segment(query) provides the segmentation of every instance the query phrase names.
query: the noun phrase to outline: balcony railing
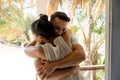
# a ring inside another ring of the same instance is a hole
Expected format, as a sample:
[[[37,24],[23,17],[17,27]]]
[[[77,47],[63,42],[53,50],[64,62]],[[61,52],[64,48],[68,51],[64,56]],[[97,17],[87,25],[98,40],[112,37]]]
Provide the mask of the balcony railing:
[[[105,69],[105,65],[91,65],[87,66],[81,66],[80,69],[81,71],[90,70],[96,70]]]
[[[80,70],[85,77],[85,80],[101,80],[105,80],[105,75],[104,68],[105,70],[105,65],[90,65],[88,66],[80,66]],[[102,70],[104,71],[99,71]],[[100,79],[98,79],[98,78],[99,78]]]

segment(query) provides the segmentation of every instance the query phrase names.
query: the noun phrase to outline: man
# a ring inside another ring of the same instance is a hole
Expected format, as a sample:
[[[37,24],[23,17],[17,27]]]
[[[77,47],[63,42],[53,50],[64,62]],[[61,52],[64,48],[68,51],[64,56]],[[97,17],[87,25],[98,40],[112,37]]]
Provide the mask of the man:
[[[76,66],[77,65],[84,60],[85,60],[85,55],[84,51],[82,47],[77,41],[74,37],[71,37],[71,41],[73,44],[73,53],[72,51],[69,55],[62,59],[57,61],[52,62],[37,60],[35,63],[35,64],[37,71],[41,77],[46,77],[50,75],[52,73],[57,69],[62,68],[73,66]],[[70,20],[69,18],[65,13],[61,12],[55,12],[55,13],[51,15],[51,19],[50,20],[53,25],[55,30],[57,34],[63,36],[66,31],[70,32],[70,30],[66,28],[67,25]],[[42,62],[45,64],[43,66],[39,66],[39,63]]]

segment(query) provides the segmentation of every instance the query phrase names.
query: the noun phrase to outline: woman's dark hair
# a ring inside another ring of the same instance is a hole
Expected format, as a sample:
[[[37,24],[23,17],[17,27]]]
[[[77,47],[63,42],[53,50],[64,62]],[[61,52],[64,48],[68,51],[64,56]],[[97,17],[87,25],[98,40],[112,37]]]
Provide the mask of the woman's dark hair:
[[[60,11],[53,13],[51,16],[50,20],[51,22],[57,17],[61,20],[68,22],[70,21],[70,18],[63,12],[58,12]]]
[[[32,32],[38,36],[40,35],[41,36],[49,40],[50,39],[55,35],[55,32],[53,27],[51,23],[50,22],[49,20],[48,22],[48,16],[46,15],[40,14],[40,18],[32,23],[31,28]]]

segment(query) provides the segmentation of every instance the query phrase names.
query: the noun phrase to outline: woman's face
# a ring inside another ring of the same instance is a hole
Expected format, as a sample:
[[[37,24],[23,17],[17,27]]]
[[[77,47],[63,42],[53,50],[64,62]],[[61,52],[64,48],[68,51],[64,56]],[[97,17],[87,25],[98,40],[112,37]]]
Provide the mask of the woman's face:
[[[32,32],[34,39],[35,40],[38,42],[42,42],[42,37],[41,36],[37,36],[34,32],[33,34]]]

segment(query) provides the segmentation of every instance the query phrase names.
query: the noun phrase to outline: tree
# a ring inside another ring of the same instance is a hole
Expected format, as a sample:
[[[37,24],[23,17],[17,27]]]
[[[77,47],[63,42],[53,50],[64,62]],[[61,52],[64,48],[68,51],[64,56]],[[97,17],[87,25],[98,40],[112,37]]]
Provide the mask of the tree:
[[[32,14],[27,14],[29,15],[25,16],[24,11],[24,9],[28,8],[32,8],[35,7],[33,1],[34,0],[31,0],[30,5],[26,5],[26,6],[24,5],[26,1],[26,0],[1,0],[0,3],[0,37],[4,38],[6,41],[11,43],[12,42],[13,44],[13,41],[16,43],[20,41],[21,43],[26,42],[28,42],[29,39],[30,41],[29,36],[30,25],[35,18]]]

